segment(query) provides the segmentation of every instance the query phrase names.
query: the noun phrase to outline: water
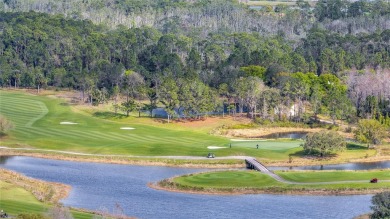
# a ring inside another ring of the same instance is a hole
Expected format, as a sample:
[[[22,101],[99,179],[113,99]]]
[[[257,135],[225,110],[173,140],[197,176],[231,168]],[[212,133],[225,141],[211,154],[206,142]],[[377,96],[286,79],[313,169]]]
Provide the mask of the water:
[[[308,166],[290,167],[286,166],[278,167],[267,167],[268,169],[273,170],[364,170],[381,169],[385,169],[390,168],[390,161],[384,161],[380,162],[376,162],[358,163],[335,164],[333,165],[318,165]]]
[[[205,195],[187,194],[153,190],[147,187],[147,183],[178,175],[202,171],[204,169],[171,168],[167,167],[137,166],[60,161],[26,157],[13,157],[0,160],[0,167],[16,171],[35,178],[68,184],[73,187],[69,197],[63,201],[64,205],[95,210],[108,210],[112,212],[116,204],[119,204],[127,215],[146,219],[161,218],[225,218],[270,218],[274,219],[281,218],[301,219],[308,218],[314,218],[319,219],[324,218],[341,219],[350,218],[371,211],[369,210],[371,195],[339,196],[299,196],[277,195]]]
[[[306,138],[307,132],[282,132],[280,133],[274,133],[267,135],[261,136],[261,138],[273,139],[282,138],[300,139]]]

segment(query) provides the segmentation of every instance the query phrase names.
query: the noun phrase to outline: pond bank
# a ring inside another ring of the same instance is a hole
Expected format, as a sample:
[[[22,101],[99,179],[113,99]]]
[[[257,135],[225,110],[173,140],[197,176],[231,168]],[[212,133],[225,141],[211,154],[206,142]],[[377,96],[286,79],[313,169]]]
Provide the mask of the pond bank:
[[[19,186],[32,193],[39,201],[51,204],[58,204],[60,200],[66,198],[69,194],[71,187],[67,185],[59,183],[43,181],[43,180],[34,179],[12,171],[0,168],[0,180],[12,184]]]
[[[137,156],[115,155],[93,154],[87,154],[62,151],[27,148],[16,148],[0,147],[0,156],[26,156],[40,158],[60,160],[71,161],[101,163],[149,166],[163,166],[174,167],[197,168],[241,168],[245,167],[244,160],[247,156],[239,156],[217,157],[213,159],[204,157],[190,156]],[[286,161],[274,161],[263,159],[259,160],[267,166],[272,166],[276,167],[281,166],[302,166],[325,165],[350,163],[357,162],[361,163],[368,162],[390,161],[390,156],[380,156],[376,157],[372,157],[342,161],[338,160],[333,161],[333,160],[326,158],[313,157],[296,159],[292,162]]]

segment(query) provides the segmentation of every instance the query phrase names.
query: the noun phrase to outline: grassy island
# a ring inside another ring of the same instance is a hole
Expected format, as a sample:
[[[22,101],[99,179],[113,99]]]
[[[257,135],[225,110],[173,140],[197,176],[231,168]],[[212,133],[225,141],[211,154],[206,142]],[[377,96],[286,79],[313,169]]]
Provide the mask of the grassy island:
[[[275,172],[280,176],[290,182],[288,183],[283,183],[276,180],[268,175],[254,171],[218,171],[187,175],[164,180],[161,181],[156,184],[150,186],[160,189],[164,189],[172,191],[213,194],[243,194],[260,193],[283,194],[318,194],[324,195],[345,194],[371,194],[390,189],[390,172],[377,170],[375,171],[301,171],[285,172],[281,171]],[[379,183],[369,183],[369,180],[374,177],[379,179]]]

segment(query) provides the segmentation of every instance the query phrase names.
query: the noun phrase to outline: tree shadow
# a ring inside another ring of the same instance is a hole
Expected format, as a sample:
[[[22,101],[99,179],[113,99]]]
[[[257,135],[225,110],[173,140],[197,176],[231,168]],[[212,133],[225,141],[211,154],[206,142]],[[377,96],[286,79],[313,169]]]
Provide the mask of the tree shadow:
[[[115,118],[116,119],[120,119],[126,117],[125,115],[117,113],[116,115],[114,112],[96,112],[92,114],[94,115],[92,116],[104,119],[111,119]]]
[[[321,153],[318,151],[314,150],[310,152],[310,155],[306,150],[302,150],[294,153],[290,153],[289,156],[296,157],[311,159],[327,160],[330,159],[334,158],[338,156],[337,153],[326,153],[321,156]]]
[[[347,150],[367,150],[367,146],[362,145],[355,143],[348,143],[347,146]]]

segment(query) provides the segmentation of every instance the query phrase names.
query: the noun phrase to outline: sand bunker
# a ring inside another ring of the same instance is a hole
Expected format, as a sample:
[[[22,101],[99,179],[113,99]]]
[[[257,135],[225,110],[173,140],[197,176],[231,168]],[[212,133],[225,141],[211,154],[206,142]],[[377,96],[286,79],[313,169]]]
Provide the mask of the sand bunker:
[[[206,148],[211,149],[220,149],[227,148],[227,147],[213,146],[209,146]]]
[[[128,127],[122,127],[119,129],[126,130],[132,130],[136,128]]]
[[[61,125],[74,125],[79,123],[70,122],[65,121],[63,121],[65,122],[60,122]]]

